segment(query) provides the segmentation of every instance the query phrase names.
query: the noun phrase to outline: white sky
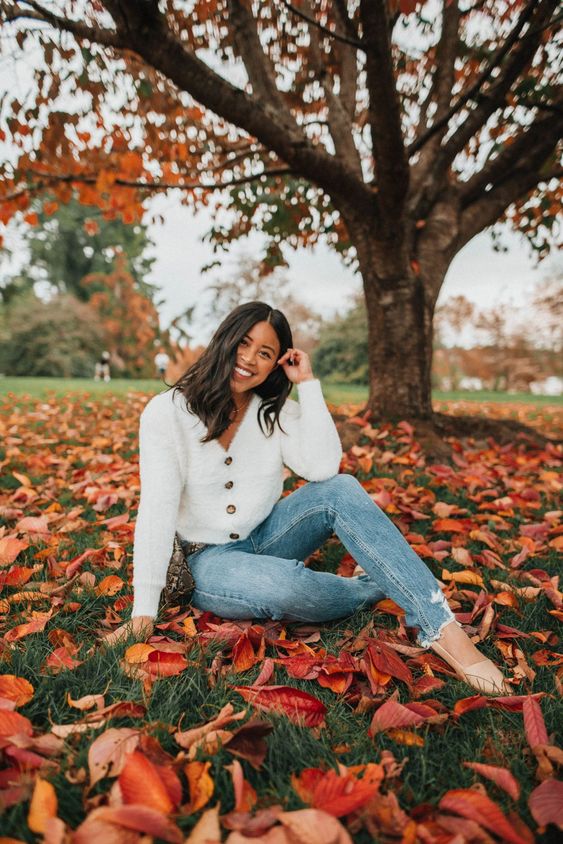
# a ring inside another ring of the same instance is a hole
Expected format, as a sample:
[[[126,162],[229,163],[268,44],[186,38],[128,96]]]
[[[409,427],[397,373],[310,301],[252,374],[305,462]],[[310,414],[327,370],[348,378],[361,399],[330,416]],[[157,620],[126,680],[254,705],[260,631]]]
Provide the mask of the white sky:
[[[160,310],[163,326],[191,305],[197,304],[192,329],[194,343],[207,343],[217,325],[205,323],[204,314],[205,288],[214,281],[231,275],[236,264],[236,256],[242,252],[257,257],[262,253],[262,237],[257,234],[232,247],[230,254],[213,255],[210,244],[200,240],[211,224],[206,211],[196,214],[179,204],[177,197],[157,197],[151,204],[151,212],[164,216],[164,223],[156,223],[148,228],[156,246],[156,258],[150,280],[162,288],[160,298],[166,300]],[[463,294],[482,309],[501,302],[522,306],[537,281],[555,269],[555,258],[550,256],[537,266],[530,249],[524,239],[507,228],[503,240],[509,251],[501,254],[493,250],[491,235],[487,232],[478,235],[453,259],[437,304],[452,296]],[[287,272],[291,292],[327,318],[349,307],[351,295],[361,289],[361,278],[344,265],[336,253],[323,245],[311,250],[284,250],[290,266]],[[203,274],[200,269],[218,257],[222,258],[224,266]],[[456,340],[471,344],[473,339],[469,334]]]

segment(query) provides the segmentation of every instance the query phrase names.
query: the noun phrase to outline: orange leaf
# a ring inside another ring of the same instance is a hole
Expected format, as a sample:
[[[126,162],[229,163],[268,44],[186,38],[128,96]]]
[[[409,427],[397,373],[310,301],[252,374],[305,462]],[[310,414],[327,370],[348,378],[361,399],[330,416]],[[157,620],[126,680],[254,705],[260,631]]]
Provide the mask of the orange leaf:
[[[152,676],[163,677],[175,676],[183,671],[187,668],[188,664],[187,660],[179,653],[161,651],[157,649],[153,649],[153,651],[148,655],[148,659],[144,667]]]
[[[552,779],[548,779],[535,788],[531,793],[528,800],[528,804],[532,815],[537,823],[543,827],[552,822],[561,829],[563,828],[563,782]]]
[[[155,649],[153,646],[145,643],[136,643],[128,648],[125,652],[124,656],[126,661],[131,664],[143,663],[147,661],[149,656]]]
[[[24,550],[29,547],[29,543],[19,539],[11,537],[0,537],[0,566],[11,565],[23,549]]]
[[[233,687],[246,700],[261,710],[280,712],[286,716],[295,723],[302,723],[306,726],[313,727],[323,724],[326,711],[326,706],[319,700],[312,695],[292,687],[280,685],[255,687]]]
[[[294,844],[337,844],[352,844],[352,840],[348,832],[336,818],[321,810],[312,808],[280,813],[277,820],[289,831],[289,840]]]
[[[147,806],[135,804],[113,807],[106,806],[94,809],[72,835],[72,844],[91,844],[95,841],[103,841],[115,844],[121,840],[116,837],[115,827],[120,827],[158,838],[173,844],[180,844],[185,839],[178,827],[163,814]],[[138,839],[124,838],[126,844]]]
[[[463,765],[475,771],[481,775],[491,780],[510,795],[513,800],[518,800],[520,795],[520,785],[513,775],[507,768],[489,765],[476,762],[463,762]]]
[[[5,709],[0,709],[0,736],[4,737],[8,737],[20,734],[31,736],[33,733],[33,728],[29,719],[16,712]]]
[[[248,631],[245,631],[239,638],[235,644],[232,653],[234,669],[238,672],[242,672],[247,670],[253,666],[257,660],[253,647],[248,635]]]
[[[450,572],[448,569],[444,568],[441,574],[441,580],[448,581],[452,580],[457,583],[463,583],[477,585],[483,585],[483,578],[476,572],[472,570],[465,570],[457,572]]]
[[[411,731],[394,728],[387,731],[387,735],[394,741],[400,744],[408,746],[424,746],[425,742],[423,737]]]
[[[124,587],[124,581],[119,577],[115,575],[108,575],[97,585],[95,590],[96,594],[101,595],[112,596],[118,593]]]
[[[522,707],[525,733],[528,743],[532,749],[538,745],[545,745],[549,743],[547,732],[540,705],[538,701],[532,697],[527,697],[524,701]]]
[[[521,836],[511,824],[498,806],[488,796],[471,789],[458,789],[448,791],[441,799],[439,805],[440,809],[453,812],[474,821],[492,832],[504,841],[514,844],[529,844],[529,839]]]
[[[368,802],[378,791],[383,774],[381,768],[379,778],[370,776],[359,779],[350,772],[344,768],[344,772],[338,773],[333,770],[323,771],[319,769],[306,769],[298,776],[292,776],[292,785],[303,801],[336,817],[340,817],[358,810]]]
[[[57,816],[58,804],[56,793],[52,784],[46,780],[37,777],[33,793],[30,804],[27,822],[30,829],[36,833],[44,833],[46,824],[49,819]]]
[[[4,638],[6,641],[11,642],[17,640],[33,633],[39,632],[44,629],[52,614],[52,610],[48,611],[50,612],[44,613],[34,611],[32,614],[32,621],[16,626],[5,633]]]
[[[443,518],[441,519],[437,519],[432,522],[432,527],[434,531],[439,532],[439,531],[446,532],[458,532],[465,533],[470,528],[472,523],[470,519],[460,520],[448,518]]]
[[[134,751],[127,758],[118,780],[124,802],[144,805],[166,814],[172,811],[175,807],[161,779],[155,766],[148,758],[138,751]]]
[[[213,794],[214,790],[214,783],[209,774],[210,762],[191,761],[185,765],[184,770],[188,781],[190,798],[189,804],[182,807],[182,811],[188,814],[194,813],[198,811],[206,805]]]
[[[26,679],[10,674],[0,675],[0,698],[4,698],[15,702],[16,707],[22,706],[29,702],[33,697],[34,693],[34,687]]]

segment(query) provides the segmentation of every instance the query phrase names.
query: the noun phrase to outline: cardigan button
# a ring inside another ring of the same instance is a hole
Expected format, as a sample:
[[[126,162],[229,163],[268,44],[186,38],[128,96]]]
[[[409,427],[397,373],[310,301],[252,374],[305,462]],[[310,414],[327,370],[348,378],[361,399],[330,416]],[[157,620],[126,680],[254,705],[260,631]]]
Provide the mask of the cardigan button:
[[[233,487],[233,481],[227,481],[229,482],[225,483],[225,488],[230,489]]]
[[[238,539],[240,535],[237,533],[230,533],[229,535],[231,539]]]
[[[232,459],[234,459],[230,456],[224,460],[225,465],[226,464],[229,465],[232,463]]]
[[[231,504],[227,506],[226,511],[231,514],[235,512],[236,510],[236,506]]]

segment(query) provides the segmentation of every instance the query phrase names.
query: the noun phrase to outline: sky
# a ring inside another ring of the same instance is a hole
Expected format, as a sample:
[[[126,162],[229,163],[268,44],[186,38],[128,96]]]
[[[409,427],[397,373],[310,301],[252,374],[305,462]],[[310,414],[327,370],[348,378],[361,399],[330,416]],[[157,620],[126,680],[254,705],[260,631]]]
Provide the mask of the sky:
[[[237,255],[243,253],[258,257],[262,254],[263,241],[259,233],[233,246],[230,253],[223,256],[223,269],[201,274],[201,268],[216,258],[208,242],[203,243],[201,239],[210,226],[210,218],[206,211],[196,214],[181,205],[175,196],[154,198],[148,217],[161,214],[165,221],[149,225],[149,233],[155,244],[156,259],[149,280],[161,287],[160,299],[166,300],[159,310],[163,327],[191,305],[197,305],[192,326],[193,343],[206,344],[217,325],[204,318],[207,286],[218,278],[227,278],[235,271]],[[463,294],[481,308],[488,308],[498,303],[513,304],[519,308],[523,307],[537,281],[555,270],[555,257],[549,257],[537,265],[525,240],[504,226],[503,240],[509,252],[494,252],[490,232],[480,233],[459,252],[451,264],[438,300],[438,306],[452,296]],[[352,295],[361,289],[361,278],[344,265],[337,254],[322,244],[312,249],[287,250],[289,290],[327,318],[348,309]],[[468,331],[464,337],[455,339],[469,346],[475,339]]]

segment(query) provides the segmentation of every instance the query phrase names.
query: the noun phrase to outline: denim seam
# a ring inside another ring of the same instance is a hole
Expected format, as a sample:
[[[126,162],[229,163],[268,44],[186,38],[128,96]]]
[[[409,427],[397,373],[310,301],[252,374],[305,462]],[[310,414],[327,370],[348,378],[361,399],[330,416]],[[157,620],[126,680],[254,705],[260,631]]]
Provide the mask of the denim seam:
[[[326,505],[322,504],[321,505],[317,505],[301,513],[280,531],[274,536],[269,539],[267,543],[263,545],[260,549],[257,549],[252,536],[250,537],[256,554],[262,554],[271,545],[282,537],[286,533],[306,517],[312,514],[326,510]]]

